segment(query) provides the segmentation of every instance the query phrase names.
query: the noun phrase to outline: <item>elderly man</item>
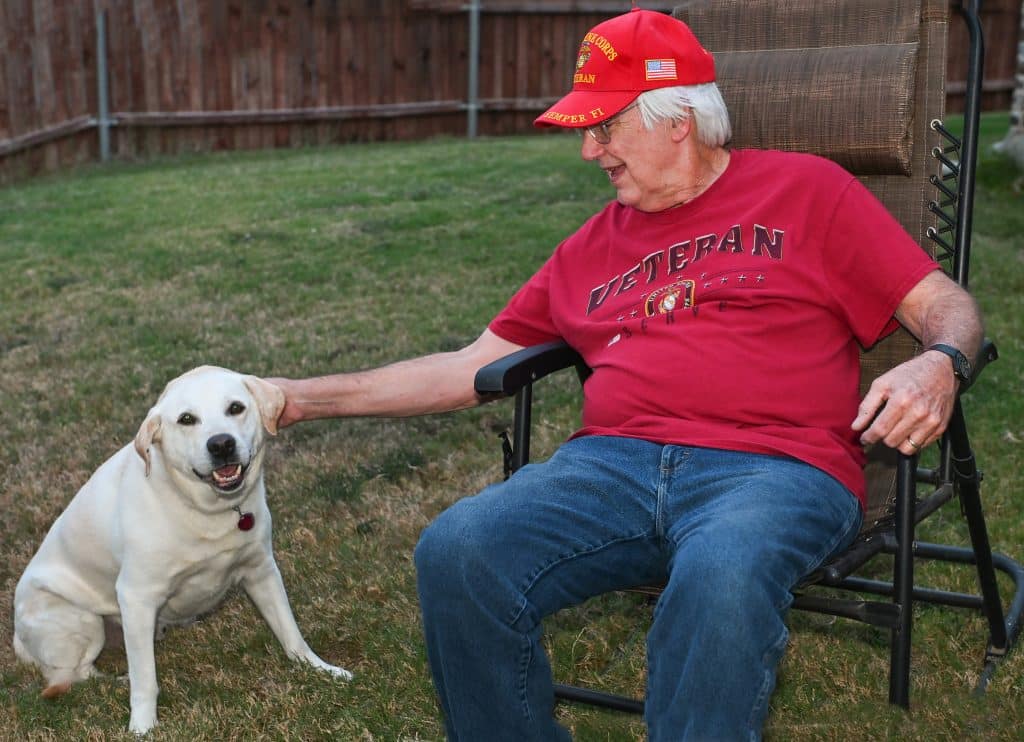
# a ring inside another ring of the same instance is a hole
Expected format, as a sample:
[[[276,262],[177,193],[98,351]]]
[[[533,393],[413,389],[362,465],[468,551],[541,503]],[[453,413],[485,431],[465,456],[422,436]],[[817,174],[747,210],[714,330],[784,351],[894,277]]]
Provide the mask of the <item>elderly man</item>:
[[[415,556],[428,657],[451,740],[550,740],[569,736],[552,718],[552,677],[541,643],[542,617],[605,591],[664,581],[649,634],[646,717],[651,739],[758,739],[788,634],[784,622],[794,584],[854,538],[860,526],[864,493],[862,444],[882,443],[910,454],[939,437],[949,419],[956,391],[981,340],[981,319],[971,298],[947,278],[856,179],[830,162],[808,155],[729,150],[730,122],[715,81],[714,61],[684,24],[663,14],[637,9],[597,25],[582,41],[572,91],[537,119],[537,124],[577,129],[584,158],[605,171],[617,198],[566,239],[472,344],[456,352],[436,354],[372,370],[297,381],[277,379],[289,399],[280,424],[332,416],[403,416],[453,410],[479,404],[472,385],[477,368],[520,347],[560,338],[579,350],[594,372],[585,385],[582,427],[546,462],[526,466],[505,482],[459,501],[424,531]],[[858,399],[858,350],[892,331],[899,321],[931,349],[878,379],[863,400]]]

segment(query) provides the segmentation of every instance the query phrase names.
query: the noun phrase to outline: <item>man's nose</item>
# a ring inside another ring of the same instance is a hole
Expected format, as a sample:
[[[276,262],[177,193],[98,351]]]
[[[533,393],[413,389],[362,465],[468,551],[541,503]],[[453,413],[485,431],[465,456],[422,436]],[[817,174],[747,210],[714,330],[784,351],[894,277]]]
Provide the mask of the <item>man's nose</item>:
[[[597,159],[604,151],[604,146],[597,142],[596,139],[583,129],[582,133],[581,152],[582,159],[586,161],[592,161]]]

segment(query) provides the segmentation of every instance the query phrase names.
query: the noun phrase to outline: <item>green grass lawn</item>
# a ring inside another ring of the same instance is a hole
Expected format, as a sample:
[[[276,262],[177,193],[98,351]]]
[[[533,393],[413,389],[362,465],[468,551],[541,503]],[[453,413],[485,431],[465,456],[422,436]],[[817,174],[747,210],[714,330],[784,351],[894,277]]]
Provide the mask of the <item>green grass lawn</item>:
[[[130,440],[167,380],[198,364],[212,363],[255,374],[300,376],[363,368],[435,350],[456,348],[473,339],[555,245],[613,195],[602,172],[580,161],[575,136],[537,136],[230,154],[88,169],[0,190],[0,616],[0,740],[127,739],[128,697],[123,650],[105,650],[97,665],[111,677],[89,681],[55,702],[40,700],[41,676],[16,662],[10,646],[13,590],[18,577],[56,515],[99,463]],[[440,739],[443,735],[421,644],[411,553],[421,529],[444,507],[501,476],[498,433],[511,424],[512,405],[502,402],[461,413],[406,420],[321,421],[286,429],[269,447],[266,486],[275,521],[275,550],[299,625],[320,656],[357,674],[349,685],[289,662],[247,599],[233,594],[218,613],[192,627],[172,631],[157,646],[160,724],[153,739]],[[916,614],[911,715],[887,706],[887,641],[878,629],[806,614],[793,614],[791,650],[784,661],[766,733],[776,739],[1018,739],[1024,719],[1024,660],[1018,651],[1003,664],[985,698],[971,698],[986,642],[983,621],[955,611],[923,608]],[[1024,558],[1024,412],[1021,400],[1024,273],[1024,198],[1009,188],[1016,173],[987,148],[1006,131],[1006,116],[984,118],[971,281],[1002,355],[965,401],[985,478],[984,492],[994,545]],[[548,639],[560,677],[642,692],[648,607],[639,598],[615,594],[551,619]],[[535,416],[534,454],[542,457],[568,434],[579,412],[571,373],[545,380]],[[642,738],[642,724],[634,717],[562,705],[558,713],[582,741]],[[959,536],[964,530],[953,505],[924,535]],[[971,576],[926,570],[935,583],[971,589]]]

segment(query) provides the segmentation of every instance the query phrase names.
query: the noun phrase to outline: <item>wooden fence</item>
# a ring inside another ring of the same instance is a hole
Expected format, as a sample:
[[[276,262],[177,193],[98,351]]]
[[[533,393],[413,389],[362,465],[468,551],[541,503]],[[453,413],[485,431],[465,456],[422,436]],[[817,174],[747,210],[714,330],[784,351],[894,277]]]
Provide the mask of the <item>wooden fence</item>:
[[[533,118],[567,89],[580,38],[592,25],[629,7],[624,0],[551,0],[532,2],[499,0],[6,0],[0,3],[0,182],[100,158],[99,125],[108,121],[110,154],[123,160],[165,153],[290,146],[361,140],[417,139],[443,134],[462,136],[470,125],[481,134],[529,132]],[[985,107],[1007,109],[1013,84],[1020,0],[985,0],[983,20],[987,38]],[[955,22],[950,53],[949,110],[958,110],[966,67],[964,34]],[[107,61],[109,117],[102,117],[98,66],[100,55]],[[476,96],[469,90],[471,45],[478,59]],[[99,54],[97,17],[105,17],[106,55]],[[674,2],[643,2],[647,9],[670,10]],[[477,45],[470,41],[474,24],[479,30]],[[479,7],[476,25],[468,7]]]

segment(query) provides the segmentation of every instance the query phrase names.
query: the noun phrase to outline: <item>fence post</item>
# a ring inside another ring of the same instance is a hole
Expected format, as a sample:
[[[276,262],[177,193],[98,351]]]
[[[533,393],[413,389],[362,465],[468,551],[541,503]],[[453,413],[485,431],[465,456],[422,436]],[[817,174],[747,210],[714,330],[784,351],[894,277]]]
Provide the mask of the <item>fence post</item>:
[[[97,9],[96,17],[97,39],[97,74],[98,96],[98,123],[101,162],[107,162],[110,157],[110,135],[109,94],[107,74],[107,46],[106,23],[106,11],[102,9]]]
[[[469,14],[468,86],[467,117],[467,138],[473,138],[477,137],[477,129],[479,105],[479,94],[480,20],[480,0],[472,0],[465,8]]]

